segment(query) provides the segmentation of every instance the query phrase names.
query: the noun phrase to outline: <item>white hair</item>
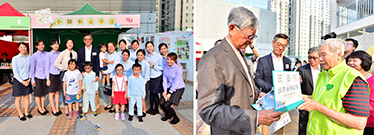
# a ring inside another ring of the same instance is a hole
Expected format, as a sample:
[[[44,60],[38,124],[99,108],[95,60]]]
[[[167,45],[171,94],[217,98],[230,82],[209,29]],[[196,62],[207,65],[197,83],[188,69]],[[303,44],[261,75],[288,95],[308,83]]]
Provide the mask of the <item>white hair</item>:
[[[248,9],[244,7],[235,7],[237,8],[232,8],[230,12],[228,17],[228,21],[227,25],[229,26],[231,24],[236,24],[240,29],[247,28],[254,30],[257,30],[259,26],[259,21],[257,17],[253,14],[253,12]]]
[[[340,39],[332,38],[331,38],[329,39],[328,39],[322,42],[318,47],[320,47],[327,44],[328,46],[329,44],[329,47],[332,53],[336,54],[337,56],[340,51],[342,53],[341,58],[345,59],[344,58],[345,43],[346,42]]]

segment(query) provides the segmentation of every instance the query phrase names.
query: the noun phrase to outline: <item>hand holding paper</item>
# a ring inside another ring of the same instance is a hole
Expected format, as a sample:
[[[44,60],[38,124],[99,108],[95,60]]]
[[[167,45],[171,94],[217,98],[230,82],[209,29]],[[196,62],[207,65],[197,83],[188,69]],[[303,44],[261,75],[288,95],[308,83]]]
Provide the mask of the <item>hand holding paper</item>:
[[[279,120],[281,115],[282,115],[282,112],[281,111],[275,112],[274,113],[274,109],[269,109],[271,110],[263,110],[259,111],[258,122],[258,124],[263,125],[265,125],[270,126],[274,121],[278,121]]]
[[[303,96],[304,103],[303,103],[296,108],[300,110],[310,111],[314,110],[318,107],[320,103],[317,102],[311,99],[306,96]]]

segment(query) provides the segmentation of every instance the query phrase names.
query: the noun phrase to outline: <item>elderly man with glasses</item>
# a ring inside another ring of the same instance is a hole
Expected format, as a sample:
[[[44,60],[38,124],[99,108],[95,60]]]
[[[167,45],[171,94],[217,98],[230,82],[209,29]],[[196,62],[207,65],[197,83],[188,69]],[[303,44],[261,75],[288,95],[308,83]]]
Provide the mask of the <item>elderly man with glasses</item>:
[[[199,93],[198,98],[198,111],[203,121],[211,126],[211,134],[255,134],[257,125],[268,125],[280,119],[281,112],[274,112],[274,109],[268,110],[256,111],[250,106],[257,100],[258,94],[247,65],[244,54],[240,53],[240,49],[244,49],[253,42],[259,23],[257,17],[249,10],[243,7],[236,7],[238,8],[233,8],[229,14],[227,23],[229,32],[222,42],[210,50],[201,58],[201,62],[199,65],[199,72],[197,76]]]

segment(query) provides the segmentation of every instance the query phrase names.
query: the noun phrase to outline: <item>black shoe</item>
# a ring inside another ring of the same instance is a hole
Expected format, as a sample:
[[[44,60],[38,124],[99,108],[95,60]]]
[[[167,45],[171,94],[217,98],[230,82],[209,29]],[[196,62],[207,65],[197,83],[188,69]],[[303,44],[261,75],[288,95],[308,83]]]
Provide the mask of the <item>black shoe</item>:
[[[132,122],[131,121],[133,120],[133,116],[129,115],[128,121]]]
[[[23,115],[23,117],[18,116],[18,117],[21,121],[25,121],[26,119],[25,115]]]
[[[108,110],[112,108],[112,106],[110,107],[106,106],[104,109],[104,110]]]
[[[29,114],[25,116],[28,118],[33,118],[33,115]]]
[[[60,111],[60,110],[56,113],[60,115],[63,113]]]
[[[172,124],[176,124],[181,120],[179,118],[175,116],[173,120],[169,122]]]
[[[42,113],[38,110],[38,112],[39,114],[44,116],[45,114],[46,116],[46,111]]]
[[[172,117],[168,115],[164,115],[166,116],[161,118],[162,121],[166,121]]]
[[[44,108],[46,110],[45,113],[48,114],[50,112],[48,110]]]
[[[138,116],[138,120],[139,122],[143,122],[142,116]]]
[[[142,117],[146,117],[146,113],[144,111]]]
[[[116,111],[114,110],[109,110],[109,113],[114,113]]]
[[[54,113],[53,112],[52,110],[52,114],[55,116],[59,116],[60,114],[58,112]]]
[[[151,114],[153,114],[151,113],[155,110],[152,109],[150,109],[146,111],[146,113]]]
[[[154,110],[149,114],[154,115],[159,114],[159,111],[158,110]]]

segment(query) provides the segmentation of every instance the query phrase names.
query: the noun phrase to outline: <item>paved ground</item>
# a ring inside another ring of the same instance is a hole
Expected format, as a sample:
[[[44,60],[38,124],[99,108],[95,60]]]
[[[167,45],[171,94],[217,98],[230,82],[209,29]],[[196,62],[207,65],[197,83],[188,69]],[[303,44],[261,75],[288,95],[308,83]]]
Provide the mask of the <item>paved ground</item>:
[[[114,113],[109,113],[103,109],[105,102],[102,98],[100,101],[102,113],[95,117],[90,112],[87,116],[87,121],[80,121],[80,119],[76,119],[68,120],[67,116],[61,115],[57,117],[52,115],[51,113],[45,116],[40,116],[37,112],[35,101],[31,99],[30,107],[30,111],[34,116],[34,117],[25,121],[20,121],[17,116],[18,116],[14,103],[14,97],[11,96],[12,86],[8,84],[0,85],[0,134],[4,135],[23,134],[39,134],[43,135],[48,134],[118,134],[124,134],[128,135],[135,134],[139,135],[146,134],[154,134],[156,135],[161,134],[193,134],[193,95],[192,83],[190,82],[186,85],[186,89],[179,106],[173,106],[181,120],[178,124],[172,125],[168,122],[164,122],[159,119],[163,116],[162,110],[159,115],[147,115],[144,119],[144,123],[139,123],[137,119],[135,119],[131,122],[118,120],[114,120]],[[97,124],[102,126],[102,131],[94,131],[93,126]],[[48,105],[47,110],[51,111],[47,97],[46,105]],[[63,111],[62,104],[59,108]]]

